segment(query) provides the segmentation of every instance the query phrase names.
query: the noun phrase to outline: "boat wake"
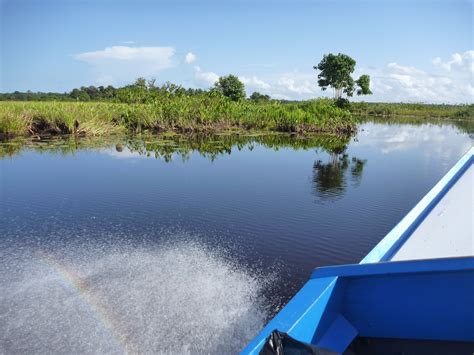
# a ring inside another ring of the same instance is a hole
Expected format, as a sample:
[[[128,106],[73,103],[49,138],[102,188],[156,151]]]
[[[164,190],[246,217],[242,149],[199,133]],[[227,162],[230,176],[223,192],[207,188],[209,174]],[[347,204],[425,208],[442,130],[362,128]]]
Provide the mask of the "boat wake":
[[[181,241],[168,244],[152,250],[134,247],[96,248],[58,248],[51,250],[22,251],[2,258],[0,272],[0,353],[236,353],[257,334],[266,321],[268,306],[262,294],[270,278],[244,269],[224,255],[197,242]]]

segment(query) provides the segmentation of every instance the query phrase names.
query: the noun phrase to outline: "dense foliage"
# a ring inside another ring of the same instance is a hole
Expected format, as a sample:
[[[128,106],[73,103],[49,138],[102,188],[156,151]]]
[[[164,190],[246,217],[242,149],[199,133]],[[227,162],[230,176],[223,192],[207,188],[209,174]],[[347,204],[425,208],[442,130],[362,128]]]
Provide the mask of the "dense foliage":
[[[227,75],[229,76],[220,77],[218,81],[214,84],[214,90],[229,98],[234,101],[239,101],[245,99],[246,95],[245,91],[245,87],[243,83],[236,76],[232,75]]]
[[[85,86],[73,89],[70,93],[48,93],[27,91],[27,92],[0,93],[0,101],[80,101],[82,102],[95,101],[126,102],[126,103],[147,101],[155,97],[163,95],[182,96],[193,96],[205,93],[206,91],[201,89],[187,88],[166,81],[162,86],[157,86],[155,80],[146,80],[143,78],[138,78],[133,84],[118,88],[111,86]]]
[[[347,55],[340,53],[336,55],[331,53],[324,56],[319,64],[313,68],[320,71],[318,75],[318,84],[324,92],[329,87],[334,88],[334,95],[335,99],[341,98],[343,93],[349,97],[352,96],[356,88],[356,84],[359,88],[356,90],[357,95],[364,95],[373,94],[370,90],[370,77],[367,75],[362,75],[359,79],[355,80],[351,76],[355,69],[356,62],[354,59]]]
[[[271,99],[269,95],[258,93],[260,92],[254,92],[250,95],[249,99],[256,102],[267,102]]]

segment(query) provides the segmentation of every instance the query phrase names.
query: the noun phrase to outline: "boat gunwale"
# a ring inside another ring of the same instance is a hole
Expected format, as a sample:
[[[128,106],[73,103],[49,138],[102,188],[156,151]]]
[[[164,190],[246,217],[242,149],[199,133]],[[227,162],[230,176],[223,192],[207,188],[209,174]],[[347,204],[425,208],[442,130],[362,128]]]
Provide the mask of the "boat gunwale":
[[[430,213],[452,187],[470,167],[474,162],[474,147],[471,147],[469,151],[461,157],[458,161],[441,179],[402,219],[359,263],[375,263],[383,261],[389,261],[411,236],[416,229]]]
[[[364,264],[385,262],[389,262],[391,258],[409,238],[413,232],[459,179],[468,169],[474,162],[474,147],[471,147],[443,177],[438,182],[401,220],[358,264]],[[279,323],[275,318],[287,308],[295,308],[294,301],[295,295],[288,303],[261,331],[242,351],[242,354],[254,354],[258,352],[269,334],[274,329],[278,328],[272,324]],[[302,309],[302,313],[292,325],[288,327],[287,333],[293,329],[301,321],[311,308],[315,307],[320,299],[328,292],[332,292],[332,289],[338,279],[338,276],[324,278],[327,280],[327,286],[313,301],[306,309]],[[305,292],[305,286],[311,281],[311,277],[306,284],[299,290],[297,294]],[[282,332],[286,329],[278,329]]]

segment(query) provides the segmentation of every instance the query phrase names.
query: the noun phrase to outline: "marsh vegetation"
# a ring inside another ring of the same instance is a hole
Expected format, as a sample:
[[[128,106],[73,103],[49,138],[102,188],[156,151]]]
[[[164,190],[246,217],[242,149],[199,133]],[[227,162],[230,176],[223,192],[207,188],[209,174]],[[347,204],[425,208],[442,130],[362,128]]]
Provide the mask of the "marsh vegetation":
[[[151,102],[141,103],[79,102],[0,102],[0,134],[5,136],[24,135],[50,135],[65,134],[100,135],[118,133],[164,132],[168,131],[181,132],[203,132],[233,130],[264,130],[283,132],[318,132],[348,134],[355,130],[355,122],[350,113],[334,106],[327,100],[315,100],[284,104],[277,102],[260,103],[248,102],[235,102],[225,97],[210,93],[197,96],[158,97]]]
[[[387,117],[404,116],[423,118],[448,118],[474,120],[474,105],[447,105],[356,103],[347,100],[354,95],[371,95],[370,77],[364,74],[355,80],[352,76],[357,61],[342,53],[325,55],[314,69],[318,70],[318,84],[322,90],[333,89],[334,99],[322,98],[304,101],[273,100],[270,96],[255,92],[246,98],[245,86],[236,75],[221,76],[209,90],[187,88],[168,82],[159,86],[154,79],[139,78],[132,84],[117,88],[110,86],[93,86],[77,88],[68,93],[47,93],[17,92],[0,94],[0,137],[26,136],[85,135],[102,136],[112,134],[129,134],[175,132],[182,133],[259,132],[319,133],[341,135],[349,135],[356,131],[356,115],[367,115]]]
[[[405,103],[377,103],[355,102],[350,104],[349,109],[353,114],[358,115],[376,116],[381,117],[392,118],[398,116],[420,118],[428,118],[459,119],[474,120],[474,104],[455,105],[441,104]]]

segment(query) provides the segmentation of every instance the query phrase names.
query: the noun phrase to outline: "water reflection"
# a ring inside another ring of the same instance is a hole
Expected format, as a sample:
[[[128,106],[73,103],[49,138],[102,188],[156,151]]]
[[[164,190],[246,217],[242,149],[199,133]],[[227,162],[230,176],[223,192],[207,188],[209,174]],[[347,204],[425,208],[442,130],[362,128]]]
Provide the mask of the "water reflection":
[[[402,125],[406,126],[410,126],[414,128],[427,125],[441,127],[439,128],[454,127],[462,133],[466,133],[470,138],[474,138],[474,116],[466,119],[441,119],[409,117],[382,117],[366,116],[368,117],[359,116],[358,118],[359,122],[363,124],[368,122],[382,125],[387,127],[392,126],[396,126],[398,127]]]
[[[332,152],[326,162],[319,160],[315,161],[313,167],[313,193],[321,200],[332,200],[341,197],[344,193],[347,187],[347,180],[349,177],[354,187],[357,187],[361,181],[364,168],[367,160],[357,158],[356,156],[350,157],[344,152]]]
[[[118,158],[145,157],[152,157],[170,162],[177,158],[186,161],[196,152],[212,161],[223,155],[230,155],[233,149],[241,150],[245,148],[252,150],[255,145],[260,145],[275,150],[286,148],[297,150],[301,149],[305,150],[314,149],[332,153],[345,150],[351,137],[347,136],[314,135],[304,136],[281,134],[251,135],[227,134],[225,135],[201,135],[185,136],[179,135],[116,137],[85,137],[81,138],[75,137],[66,137],[42,140],[37,140],[18,138],[0,143],[0,157],[10,157],[25,151],[32,150],[38,152],[56,153],[65,155],[74,153],[81,150],[98,150]]]
[[[74,284],[81,286],[87,300],[96,300],[126,339],[134,339],[131,352],[152,352],[177,350],[163,344],[195,345],[203,343],[210,350],[217,328],[227,327],[217,338],[246,342],[238,335],[245,332],[250,339],[255,325],[259,323],[259,289],[269,299],[279,301],[269,307],[268,316],[301,287],[316,266],[359,262],[433,186],[472,145],[472,138],[451,125],[366,122],[360,125],[357,140],[345,137],[273,135],[157,136],[74,138],[39,141],[20,139],[0,143],[0,232],[0,269],[7,270],[0,277],[0,305],[11,317],[0,323],[0,339],[20,339],[22,350],[47,349],[63,340],[77,348],[62,348],[73,353],[86,352],[90,349],[108,350],[107,335],[83,313],[83,300],[68,293],[59,274],[51,274],[60,265]],[[199,302],[203,296],[222,317],[215,318]],[[162,342],[159,331],[185,329]],[[206,280],[187,278],[196,268]],[[244,344],[237,344],[215,352],[228,353]],[[195,328],[197,313],[201,327]],[[60,303],[69,295],[66,307]],[[174,307],[180,303],[190,307]],[[83,336],[73,337],[79,330]]]
[[[357,146],[367,151],[375,149],[385,155],[402,154],[415,151],[421,153],[428,162],[434,159],[440,159],[455,155],[463,155],[472,145],[474,136],[449,120],[425,121],[424,124],[408,124],[401,120],[396,121],[389,123],[380,124],[378,120],[368,120],[359,126],[359,131],[357,137],[358,142]],[[465,127],[470,127],[467,123]],[[450,167],[446,165],[445,168]]]

